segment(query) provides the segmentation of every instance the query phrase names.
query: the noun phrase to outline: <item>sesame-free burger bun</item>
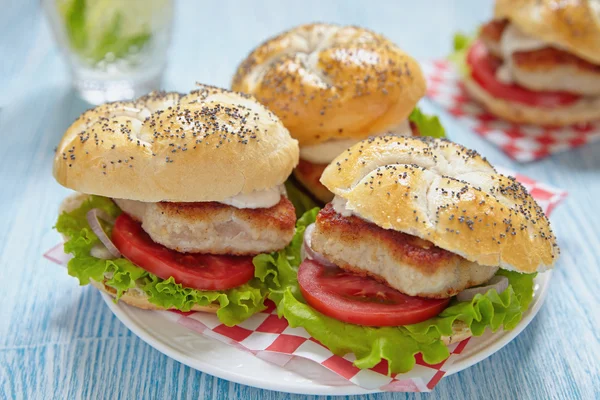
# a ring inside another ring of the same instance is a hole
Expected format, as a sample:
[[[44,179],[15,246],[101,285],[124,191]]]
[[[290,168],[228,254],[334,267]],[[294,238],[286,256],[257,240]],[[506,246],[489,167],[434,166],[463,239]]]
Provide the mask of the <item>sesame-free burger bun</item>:
[[[600,64],[600,0],[592,0],[566,1],[560,0],[496,0],[494,15],[495,19],[508,19],[522,31],[527,34],[548,43],[553,46],[570,52],[594,64]]]
[[[170,201],[175,202],[219,201],[234,196],[271,188],[284,182],[298,162],[299,154],[298,144],[276,116],[251,96],[200,84],[199,89],[187,95],[175,93],[154,92],[131,102],[118,102],[101,105],[84,113],[69,127],[57,149],[54,164],[54,176],[61,185],[83,193],[148,202]]]
[[[568,126],[581,123],[586,123],[600,119],[600,97],[583,97],[575,103],[563,106],[553,107],[546,107],[532,106],[495,97],[484,89],[474,80],[469,76],[465,76],[463,80],[465,90],[478,102],[491,113],[509,121],[519,124],[528,124],[542,126]]]
[[[559,251],[548,220],[540,207],[521,184],[512,178],[500,174],[478,153],[446,140],[420,137],[381,136],[360,142],[336,158],[324,171],[321,181],[332,192],[346,201],[345,208],[382,228],[396,230],[428,240],[437,246],[484,266],[493,266],[525,273],[540,272],[553,267]]]
[[[416,61],[383,36],[359,27],[327,24],[310,24],[296,27],[264,42],[251,52],[239,67],[232,83],[233,90],[250,93],[280,117],[294,138],[298,139],[301,146],[318,144],[333,139],[364,138],[373,133],[385,132],[405,120],[421,97],[425,94],[425,82],[421,69]]]

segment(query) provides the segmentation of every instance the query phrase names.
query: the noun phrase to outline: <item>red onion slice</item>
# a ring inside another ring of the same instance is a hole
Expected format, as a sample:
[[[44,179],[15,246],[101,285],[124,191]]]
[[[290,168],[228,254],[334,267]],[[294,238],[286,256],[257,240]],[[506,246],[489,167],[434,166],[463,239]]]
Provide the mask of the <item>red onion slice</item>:
[[[312,249],[312,234],[315,228],[314,223],[306,227],[304,234],[304,240],[303,245],[301,251],[301,257],[303,261],[306,258],[313,260],[326,267],[335,267],[336,265],[328,260],[322,255]]]
[[[115,259],[112,253],[108,251],[108,249],[101,243],[97,243],[92,247],[90,251],[90,255],[95,258],[107,260],[111,259]]]
[[[117,248],[112,242],[103,229],[100,223],[99,218],[100,218],[110,223],[116,221],[102,210],[95,208],[88,211],[86,215],[86,218],[90,227],[102,243],[114,258],[120,258],[121,254]]]
[[[458,293],[456,297],[458,301],[470,301],[478,294],[484,295],[491,289],[495,289],[498,294],[502,293],[502,292],[508,288],[509,282],[508,278],[504,276],[497,276],[492,277],[485,286],[474,287],[472,288],[466,289]]]

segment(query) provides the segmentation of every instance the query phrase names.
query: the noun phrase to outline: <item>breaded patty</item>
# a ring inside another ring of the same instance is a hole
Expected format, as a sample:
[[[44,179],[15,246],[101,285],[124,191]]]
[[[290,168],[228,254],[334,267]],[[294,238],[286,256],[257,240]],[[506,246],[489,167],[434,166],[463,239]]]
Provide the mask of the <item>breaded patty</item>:
[[[292,203],[283,195],[278,204],[269,208],[239,208],[215,202],[181,203],[162,202],[158,203],[143,203],[125,200],[115,200],[121,209],[142,222],[142,227],[154,241],[179,252],[239,255],[252,255],[279,250],[287,245],[294,234],[295,222],[295,210]]]
[[[517,52],[513,54],[512,76],[519,84],[532,90],[544,91],[564,91],[589,96],[595,96],[600,95],[600,66],[591,63],[563,50],[549,47],[542,49],[526,52]]]
[[[535,91],[563,91],[588,96],[600,95],[600,65],[591,63],[573,54],[563,50],[549,46],[544,48],[527,51],[516,51],[512,56],[510,71],[515,82],[522,86]],[[493,20],[482,26],[479,37],[491,54],[499,58],[504,58],[499,44],[504,31],[510,23],[506,20]]]
[[[486,282],[496,273],[498,267],[485,267],[469,261],[455,254],[437,247],[432,243],[414,236],[391,230],[386,230],[355,216],[345,217],[338,214],[329,203],[318,214],[312,238],[312,248],[341,268],[363,275],[368,275],[403,293],[414,296],[434,298],[448,298],[466,288]]]
[[[508,24],[508,20],[493,20],[481,26],[479,37],[481,41],[482,41],[490,53],[495,56],[501,58],[502,56],[500,48],[500,40],[505,29]]]

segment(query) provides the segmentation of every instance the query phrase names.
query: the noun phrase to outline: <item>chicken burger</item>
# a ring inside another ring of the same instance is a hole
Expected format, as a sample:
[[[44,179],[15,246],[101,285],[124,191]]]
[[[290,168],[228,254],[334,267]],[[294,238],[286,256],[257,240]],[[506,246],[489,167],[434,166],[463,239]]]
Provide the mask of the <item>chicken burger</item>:
[[[78,192],[63,203],[56,228],[66,238],[65,251],[73,255],[68,265],[69,274],[78,278],[81,284],[91,283],[102,291],[126,303],[140,308],[215,311],[224,323],[232,325],[263,309],[266,290],[255,276],[252,258],[256,254],[283,249],[294,235],[295,213],[282,185],[298,162],[298,145],[278,118],[250,96],[202,85],[188,96],[175,93],[153,93],[131,102],[108,103],[85,112],[67,131],[57,149],[54,165],[54,176],[60,184]]]
[[[483,25],[478,38],[471,44],[466,53],[467,74],[464,80],[466,90],[492,113],[512,122],[539,125],[561,126],[584,123],[600,119],[600,2],[596,0],[583,1],[533,0],[497,0],[493,20]]]

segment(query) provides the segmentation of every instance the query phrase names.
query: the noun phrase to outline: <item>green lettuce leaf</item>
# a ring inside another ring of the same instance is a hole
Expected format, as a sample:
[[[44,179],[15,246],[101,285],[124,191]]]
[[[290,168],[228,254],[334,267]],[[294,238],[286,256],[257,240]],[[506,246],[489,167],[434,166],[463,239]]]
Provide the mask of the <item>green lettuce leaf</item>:
[[[105,59],[109,53],[116,59],[122,59],[131,53],[135,49],[139,50],[151,41],[151,25],[153,13],[157,15],[159,8],[164,6],[162,1],[136,2],[130,2],[110,0],[57,0],[57,10],[63,21],[67,38],[72,49],[86,60],[93,64]]]
[[[466,58],[467,52],[469,48],[476,38],[477,38],[478,34],[470,35],[465,34],[461,32],[459,32],[454,35],[453,42],[453,52],[447,57],[458,69],[461,75],[465,76],[470,75],[470,68],[466,62]]]
[[[424,361],[433,364],[441,362],[449,356],[449,351],[439,338],[452,334],[452,324],[456,321],[462,321],[469,327],[475,336],[481,335],[489,327],[493,332],[499,328],[512,329],[517,325],[532,299],[534,274],[521,274],[501,270],[498,274],[506,276],[510,282],[509,288],[500,294],[491,289],[484,295],[478,294],[470,302],[459,302],[455,300],[438,316],[417,324],[395,327],[367,327],[345,323],[326,316],[307,305],[300,292],[297,280],[297,270],[300,263],[300,249],[305,228],[315,220],[318,209],[312,209],[298,220],[294,239],[288,247],[278,252],[256,256],[254,262],[256,269],[256,276],[268,286],[270,299],[276,303],[279,317],[286,317],[291,327],[303,327],[316,339],[337,355],[353,353],[357,356],[354,365],[361,369],[373,367],[384,359],[388,361],[388,374],[411,371],[415,363],[415,354],[422,353]]]
[[[239,287],[225,291],[204,291],[186,288],[170,279],[164,280],[142,269],[124,258],[109,260],[98,259],[90,255],[91,248],[100,241],[89,227],[86,218],[86,213],[93,208],[99,208],[116,218],[122,211],[109,199],[100,196],[90,196],[80,207],[70,212],[65,212],[60,215],[55,226],[58,232],[69,238],[64,247],[65,252],[72,254],[73,258],[68,262],[68,273],[79,280],[80,285],[88,285],[91,279],[104,283],[117,291],[115,302],[129,289],[136,288],[143,290],[148,297],[148,302],[167,309],[175,309],[189,312],[194,305],[206,306],[212,304],[219,304],[217,316],[225,325],[232,326],[238,324],[252,315],[265,309],[264,303],[267,293],[265,286],[258,277]],[[111,232],[110,224],[103,227],[109,236]],[[273,271],[266,269],[260,273],[275,275]]]
[[[423,136],[427,136],[437,138],[446,138],[445,130],[437,116],[429,115],[424,113],[416,106],[409,116],[409,121],[413,122],[417,126],[419,133]]]

